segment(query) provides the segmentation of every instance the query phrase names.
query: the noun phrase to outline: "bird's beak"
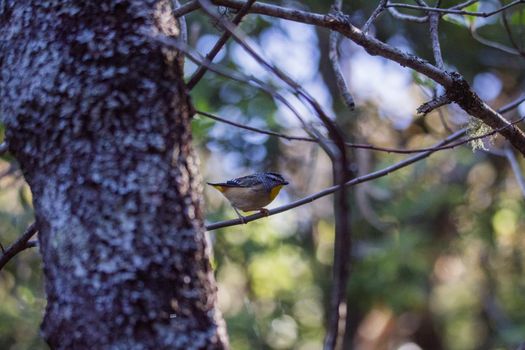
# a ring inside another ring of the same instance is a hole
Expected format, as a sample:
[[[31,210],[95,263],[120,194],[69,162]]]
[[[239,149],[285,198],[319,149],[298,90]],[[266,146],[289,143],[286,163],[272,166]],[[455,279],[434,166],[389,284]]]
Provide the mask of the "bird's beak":
[[[284,180],[283,185],[287,185],[290,183],[286,181],[285,182]]]

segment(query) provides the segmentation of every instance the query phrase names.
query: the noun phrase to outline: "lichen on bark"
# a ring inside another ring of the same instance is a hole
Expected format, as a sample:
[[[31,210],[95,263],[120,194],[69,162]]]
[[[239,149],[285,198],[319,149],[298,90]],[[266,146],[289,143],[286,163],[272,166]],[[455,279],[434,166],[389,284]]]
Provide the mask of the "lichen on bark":
[[[47,305],[41,333],[53,349],[198,349],[227,347],[224,325],[216,306],[216,288],[206,248],[201,209],[201,188],[195,156],[191,148],[190,107],[183,82],[182,62],[178,53],[163,48],[143,35],[144,30],[176,36],[178,31],[169,0],[56,1],[15,0],[2,2],[0,8],[0,26],[3,36],[0,46],[0,111],[10,149],[19,161],[33,194],[46,282]]]

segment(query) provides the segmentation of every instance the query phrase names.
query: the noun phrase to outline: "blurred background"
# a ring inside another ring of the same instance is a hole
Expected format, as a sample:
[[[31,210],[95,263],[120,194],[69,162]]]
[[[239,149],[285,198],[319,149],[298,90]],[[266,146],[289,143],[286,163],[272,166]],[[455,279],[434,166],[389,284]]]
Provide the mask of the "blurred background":
[[[351,188],[354,250],[348,297],[347,347],[366,350],[379,349],[512,349],[525,339],[525,234],[524,197],[508,160],[502,152],[505,145],[499,136],[481,143],[440,151],[422,161],[374,181]],[[332,196],[328,196],[302,207],[244,225],[209,232],[213,247],[220,306],[226,320],[232,349],[284,349],[313,350],[322,348],[330,290],[334,235]],[[416,108],[441,90],[429,79],[382,58],[370,55],[347,39],[339,41],[340,63],[357,106],[352,112],[342,104],[328,58],[328,30],[257,15],[248,15],[241,26],[255,48],[309,91],[341,127],[349,142],[410,149],[431,146],[454,131],[469,125],[474,135],[477,127],[460,109],[450,105],[423,117],[416,115]],[[277,171],[291,182],[270,206],[270,209],[332,186],[331,162],[316,144],[282,139],[245,130],[197,115],[192,122],[195,149],[199,152],[203,181],[219,181],[260,171]],[[493,47],[495,42],[510,49],[525,48],[525,5],[506,11],[506,24],[513,36],[510,40],[501,15],[486,19],[447,15],[440,23],[440,37],[446,69],[460,71],[489,106],[499,108],[525,94],[525,56]],[[47,349],[37,335],[45,304],[41,262],[36,248],[19,253],[0,273],[0,349]],[[296,136],[306,135],[297,119],[285,106],[255,88],[208,72],[191,93],[195,108],[244,125]],[[4,155],[0,162],[0,242],[7,247],[32,221],[31,194],[12,156]],[[384,12],[370,31],[384,42],[433,62],[427,25],[400,21]],[[285,96],[306,120],[316,122],[316,117],[238,45],[231,40],[214,62],[266,82]],[[204,56],[223,33],[200,11],[187,15],[188,43]],[[408,156],[367,150],[353,150],[350,157],[359,175],[383,168]],[[237,216],[219,192],[203,184],[207,224]],[[343,8],[357,26],[363,25],[378,1],[347,1]],[[328,14],[332,1],[266,1],[272,3]],[[487,0],[471,11],[488,11],[510,2]],[[506,115],[510,121],[525,115],[525,103]],[[187,61],[185,70],[189,79],[197,66]],[[231,18],[235,14],[222,8],[221,15]],[[444,8],[460,1],[441,1]],[[523,157],[517,155],[519,165],[523,168]]]

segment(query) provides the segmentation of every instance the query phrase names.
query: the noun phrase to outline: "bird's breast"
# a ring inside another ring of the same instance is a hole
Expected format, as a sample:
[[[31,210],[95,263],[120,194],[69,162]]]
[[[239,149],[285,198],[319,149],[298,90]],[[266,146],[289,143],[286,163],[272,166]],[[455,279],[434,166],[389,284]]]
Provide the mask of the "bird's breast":
[[[262,208],[271,202],[275,197],[271,198],[271,191],[269,192],[255,188],[229,187],[223,193],[226,198],[231,202],[233,206],[241,210],[246,211],[253,211],[258,210]]]

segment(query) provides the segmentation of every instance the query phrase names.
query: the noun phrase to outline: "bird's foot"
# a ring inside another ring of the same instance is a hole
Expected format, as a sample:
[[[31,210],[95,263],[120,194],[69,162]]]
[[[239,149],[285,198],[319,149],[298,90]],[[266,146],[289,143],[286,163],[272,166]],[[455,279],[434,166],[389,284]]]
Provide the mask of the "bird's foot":
[[[244,216],[241,215],[238,210],[234,207],[234,209],[240,220],[242,224],[247,224],[247,223]]]
[[[260,208],[262,209],[259,209],[260,213],[264,215],[265,216],[269,216],[269,214],[270,214],[268,209],[264,208]]]

